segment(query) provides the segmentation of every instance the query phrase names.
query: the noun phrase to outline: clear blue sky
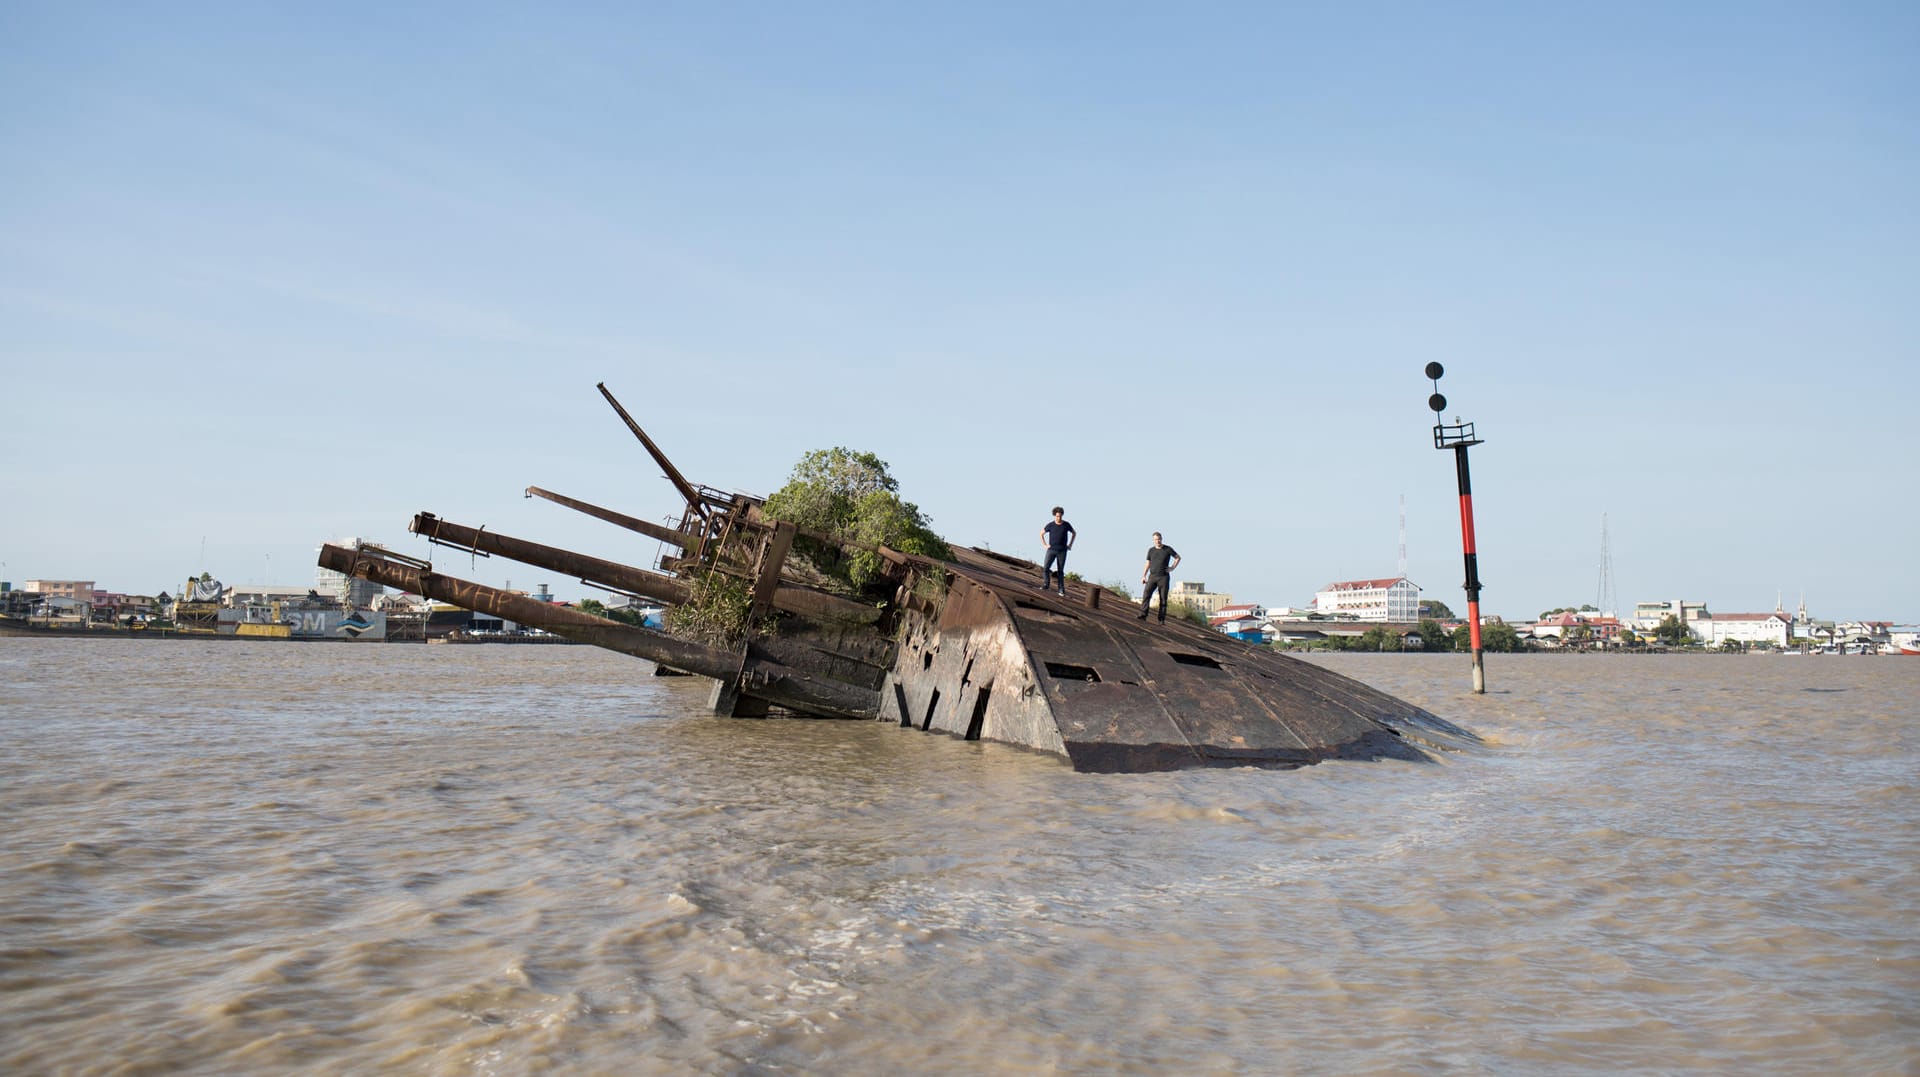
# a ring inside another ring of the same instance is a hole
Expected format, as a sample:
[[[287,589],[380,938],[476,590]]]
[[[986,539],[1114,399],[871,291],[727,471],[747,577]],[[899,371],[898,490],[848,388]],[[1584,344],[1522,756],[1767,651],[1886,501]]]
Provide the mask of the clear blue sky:
[[[647,565],[654,545],[520,493],[533,483],[656,519],[675,509],[674,494],[592,388],[604,379],[694,481],[767,494],[806,449],[842,445],[876,452],[949,539],[1032,556],[1052,503],[1081,530],[1071,569],[1132,582],[1153,529],[1186,555],[1179,575],[1266,605],[1304,604],[1327,581],[1394,574],[1403,494],[1409,574],[1430,595],[1464,609],[1452,456],[1432,449],[1424,363],[1447,364],[1442,389],[1487,441],[1472,457],[1486,610],[1513,618],[1596,599],[1604,513],[1619,600],[1685,597],[1729,613],[1806,600],[1815,616],[1920,621],[1914,423],[1920,407],[1920,8],[1911,4],[827,5],[47,5],[0,3],[0,578],[91,578],[110,590],[158,591],[204,569],[229,582],[310,582],[317,543],[355,534],[428,556],[404,524],[417,511]],[[592,592],[542,571],[437,551],[443,571],[577,596]]]

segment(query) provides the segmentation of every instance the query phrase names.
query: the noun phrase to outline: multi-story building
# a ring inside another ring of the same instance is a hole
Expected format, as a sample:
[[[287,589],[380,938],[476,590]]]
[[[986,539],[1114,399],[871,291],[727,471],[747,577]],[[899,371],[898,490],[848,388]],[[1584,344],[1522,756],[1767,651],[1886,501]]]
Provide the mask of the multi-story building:
[[[95,582],[90,580],[26,580],[21,588],[25,591],[35,593],[51,598],[55,597],[75,600],[91,604],[94,600]]]
[[[1637,602],[1631,625],[1635,631],[1644,634],[1650,633],[1658,627],[1667,616],[1674,616],[1695,635],[1702,635],[1693,625],[1696,620],[1709,615],[1705,603],[1680,600]]]
[[[1419,619],[1419,587],[1403,576],[1398,577],[1333,582],[1317,592],[1313,604],[1314,611],[1324,615],[1342,615],[1365,621],[1413,622]]]
[[[1225,593],[1215,593],[1207,591],[1204,583],[1199,581],[1181,581],[1175,584],[1167,601],[1167,605],[1181,604],[1204,613],[1210,617],[1223,607],[1232,603],[1232,595]]]

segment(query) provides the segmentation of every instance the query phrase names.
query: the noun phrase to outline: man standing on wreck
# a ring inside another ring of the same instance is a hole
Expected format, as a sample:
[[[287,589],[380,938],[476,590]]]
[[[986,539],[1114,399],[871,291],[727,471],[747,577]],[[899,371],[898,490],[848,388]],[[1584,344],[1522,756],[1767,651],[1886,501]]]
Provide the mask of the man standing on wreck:
[[[1152,536],[1152,545],[1148,548],[1143,568],[1142,583],[1145,589],[1138,619],[1147,619],[1155,590],[1159,591],[1160,601],[1158,619],[1160,623],[1165,623],[1170,573],[1180,562],[1180,555],[1171,547],[1163,544],[1161,533],[1155,532]]]
[[[1064,583],[1064,569],[1067,555],[1077,535],[1072,525],[1063,519],[1064,509],[1058,505],[1052,508],[1052,520],[1043,527],[1041,536],[1046,549],[1041,586],[1043,590],[1052,589],[1063,598],[1066,594]]]

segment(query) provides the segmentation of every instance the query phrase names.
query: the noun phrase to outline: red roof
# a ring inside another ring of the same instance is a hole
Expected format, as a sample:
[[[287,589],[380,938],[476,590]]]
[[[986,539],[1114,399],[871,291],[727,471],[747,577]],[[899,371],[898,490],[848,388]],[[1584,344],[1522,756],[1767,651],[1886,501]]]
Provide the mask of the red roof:
[[[1399,577],[1333,582],[1323,589],[1330,591],[1385,589],[1407,578],[1403,576]]]

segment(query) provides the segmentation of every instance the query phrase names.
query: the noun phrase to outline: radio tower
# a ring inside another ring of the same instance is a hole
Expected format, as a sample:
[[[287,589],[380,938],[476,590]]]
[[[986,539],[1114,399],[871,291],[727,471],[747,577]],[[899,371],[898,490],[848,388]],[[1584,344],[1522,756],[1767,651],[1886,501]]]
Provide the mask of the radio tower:
[[[1407,566],[1406,535],[1406,505],[1404,493],[1400,498],[1398,562],[1397,573],[1400,577],[1406,576]]]
[[[1603,512],[1600,543],[1600,561],[1596,605],[1604,616],[1611,617],[1617,616],[1618,603],[1613,576],[1606,516]]]

